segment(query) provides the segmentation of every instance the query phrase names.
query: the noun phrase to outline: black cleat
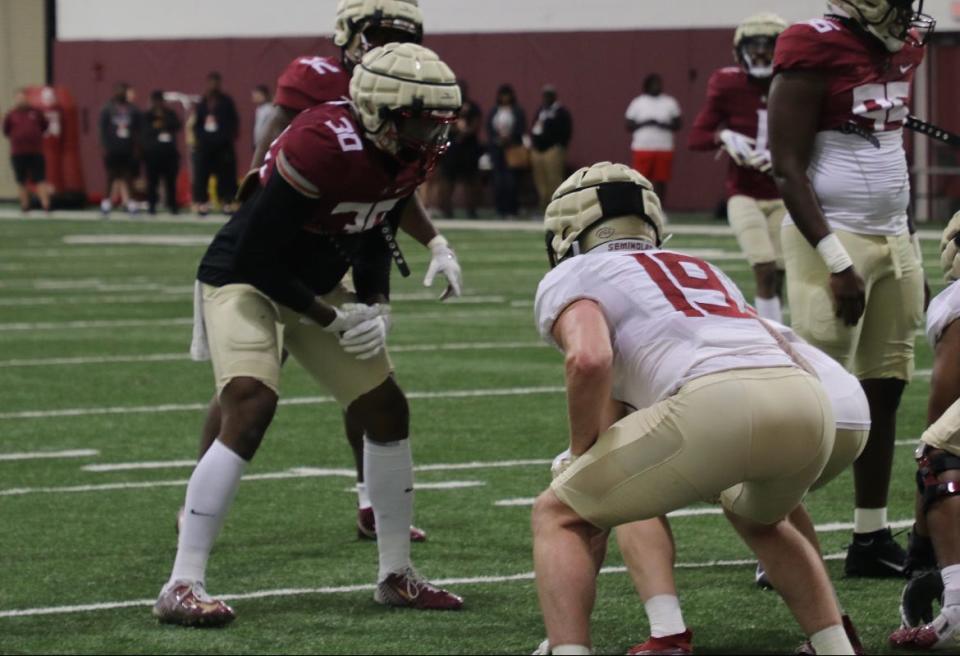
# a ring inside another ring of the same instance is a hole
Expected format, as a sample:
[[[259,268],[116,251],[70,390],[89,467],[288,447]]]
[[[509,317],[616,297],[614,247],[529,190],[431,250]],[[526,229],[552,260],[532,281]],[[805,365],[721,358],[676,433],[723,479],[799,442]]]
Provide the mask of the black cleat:
[[[762,564],[758,563],[755,573],[755,583],[757,587],[763,590],[773,590],[774,588],[769,579]]]
[[[919,535],[916,531],[916,525],[908,534],[908,544],[905,565],[905,572],[908,577],[912,577],[916,574],[921,574],[929,570],[939,570],[933,545],[930,537]]]
[[[854,534],[853,541],[849,546],[846,557],[844,570],[847,577],[873,578],[905,578],[906,551],[894,540],[889,528],[870,533]]]

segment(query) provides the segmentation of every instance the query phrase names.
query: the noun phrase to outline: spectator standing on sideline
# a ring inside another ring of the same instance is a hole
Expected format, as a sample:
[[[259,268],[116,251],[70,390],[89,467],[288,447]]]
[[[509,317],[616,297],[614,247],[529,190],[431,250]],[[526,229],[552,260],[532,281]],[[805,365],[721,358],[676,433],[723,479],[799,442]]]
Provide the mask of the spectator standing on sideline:
[[[523,136],[525,132],[525,115],[518,103],[514,89],[510,84],[502,84],[497,91],[496,104],[488,116],[487,125],[489,137],[489,153],[492,161],[495,202],[496,212],[500,218],[515,218],[519,212],[518,171],[529,166],[529,154],[523,143]]]
[[[643,85],[643,93],[632,101],[626,112],[626,128],[632,135],[633,168],[653,183],[658,196],[664,200],[668,183],[671,177],[674,146],[674,134],[682,127],[682,113],[679,104],[673,97],[663,93],[663,78],[655,72],[645,78]]]
[[[234,143],[239,133],[239,120],[234,100],[222,91],[222,76],[217,72],[211,72],[207,77],[207,90],[196,107],[195,123],[193,127],[195,139],[193,198],[199,214],[204,215],[210,211],[208,186],[210,176],[215,174],[217,182],[217,195],[224,213],[231,213],[237,189],[237,169],[235,147]]]
[[[131,180],[138,173],[139,167],[137,160],[138,145],[137,141],[141,131],[141,119],[139,111],[129,100],[130,86],[122,82],[115,85],[114,94],[100,112],[99,128],[101,144],[104,150],[104,160],[107,176],[107,193],[101,204],[101,211],[106,215],[112,210],[114,198],[119,197],[121,204],[125,206],[130,213],[135,213],[137,208],[131,197]]]
[[[465,191],[467,218],[476,218],[480,195],[479,160],[482,154],[482,147],[480,141],[480,132],[483,121],[482,111],[479,105],[469,98],[467,82],[459,81],[463,102],[450,135],[450,146],[440,163],[438,175],[438,187],[439,207],[445,217],[453,216],[453,197],[457,181],[461,182]]]
[[[180,161],[180,154],[177,147],[177,134],[182,126],[179,116],[164,102],[163,91],[157,90],[151,93],[150,99],[151,103],[144,120],[143,144],[147,178],[147,195],[150,214],[155,214],[158,200],[158,185],[163,181],[166,204],[172,214],[176,214],[178,210],[176,196],[176,184]]]
[[[263,84],[259,84],[251,91],[251,98],[255,108],[255,114],[253,132],[253,148],[256,149],[257,145],[263,140],[269,128],[270,123],[273,118],[276,109],[273,104],[271,95],[268,87]]]
[[[558,100],[557,92],[554,86],[548,84],[542,88],[542,104],[531,132],[532,145],[531,164],[534,180],[538,195],[541,213],[545,211],[551,200],[553,194],[565,178],[566,156],[567,147],[572,137],[573,126],[571,114]]]
[[[17,186],[21,210],[26,213],[30,208],[30,197],[27,185],[30,181],[35,185],[42,207],[45,211],[50,211],[51,190],[45,179],[45,161],[42,149],[44,133],[49,126],[43,112],[29,105],[25,92],[21,89],[17,91],[12,109],[5,115],[3,122],[3,133],[10,141],[11,161]]]

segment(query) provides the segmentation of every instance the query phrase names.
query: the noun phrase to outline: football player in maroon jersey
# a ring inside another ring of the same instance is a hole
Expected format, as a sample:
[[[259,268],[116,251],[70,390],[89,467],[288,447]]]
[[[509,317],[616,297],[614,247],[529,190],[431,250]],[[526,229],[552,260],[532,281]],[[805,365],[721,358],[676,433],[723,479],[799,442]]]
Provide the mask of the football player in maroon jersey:
[[[301,113],[270,148],[256,189],[214,239],[200,263],[197,277],[202,289],[202,313],[222,414],[219,436],[200,460],[187,486],[184,517],[173,571],[153,610],[162,622],[195,626],[216,626],[232,622],[234,610],[205,592],[206,563],[247,464],[255,454],[278,404],[281,352],[285,349],[344,407],[363,419],[364,466],[378,531],[379,571],[375,600],[381,604],[437,610],[459,609],[463,599],[428,583],[414,571],[410,562],[409,528],[413,512],[413,481],[407,400],[394,378],[385,346],[389,320],[389,275],[392,259],[388,214],[408,212],[413,194],[447,146],[449,129],[462,102],[454,74],[433,52],[415,44],[390,44],[367,53],[351,79],[351,101],[324,104]],[[352,267],[356,293],[345,290],[340,281]]]
[[[248,179],[255,179],[271,144],[300,112],[323,103],[341,100],[349,96],[350,73],[367,50],[391,42],[421,42],[423,33],[421,13],[416,0],[339,0],[333,41],[342,49],[339,57],[301,56],[293,60],[280,75],[274,100],[277,109],[262,141],[257,145]],[[456,255],[428,218],[418,198],[414,197],[409,210],[403,213],[400,227],[431,251],[431,260],[425,280],[426,285],[431,285],[438,272],[448,280],[448,286],[441,299],[459,295],[461,290],[461,274]],[[375,520],[363,475],[363,428],[357,419],[345,414],[344,419],[346,435],[352,450],[357,471],[358,510],[357,521],[358,536],[363,539],[376,540]],[[217,437],[220,426],[220,406],[215,396],[211,401],[201,435],[200,450],[201,457]],[[419,542],[426,540],[426,532],[411,526],[410,539]],[[182,508],[178,516],[178,526],[182,516]]]
[[[924,301],[924,280],[919,249],[908,220],[910,185],[902,132],[909,109],[912,78],[924,56],[924,42],[934,23],[913,0],[834,0],[827,16],[793,25],[778,38],[769,104],[770,139],[774,174],[790,215],[782,234],[792,323],[798,334],[845,365],[861,382],[870,403],[872,425],[868,444],[854,466],[856,504],[853,541],[847,552],[845,571],[848,576],[904,576],[905,554],[887,528],[886,510],[895,441],[896,413],[903,390],[913,373],[915,331],[921,325]]]
[[[737,29],[734,38],[734,50],[739,66],[724,67],[714,72],[708,83],[707,100],[693,124],[688,143],[691,149],[707,151],[721,149],[729,155],[730,160],[726,182],[728,220],[754,272],[756,284],[755,307],[762,318],[782,322],[781,300],[784,271],[779,229],[786,211],[773,178],[769,174],[771,166],[767,136],[767,102],[776,38],[788,26],[783,19],[769,12],[748,17]]]

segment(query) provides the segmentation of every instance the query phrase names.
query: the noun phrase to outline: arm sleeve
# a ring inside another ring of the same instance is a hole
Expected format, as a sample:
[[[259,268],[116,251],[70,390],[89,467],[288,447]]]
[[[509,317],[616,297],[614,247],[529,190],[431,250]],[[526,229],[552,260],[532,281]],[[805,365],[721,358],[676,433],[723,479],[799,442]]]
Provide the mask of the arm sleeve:
[[[726,122],[726,117],[721,108],[720,97],[720,91],[716,72],[710,79],[708,85],[706,103],[696,117],[690,131],[688,139],[688,147],[692,150],[708,151],[716,149],[715,134],[718,128]]]
[[[280,175],[272,175],[264,189],[252,199],[249,211],[250,215],[244,229],[239,238],[235,258],[235,266],[250,283],[273,300],[298,312],[304,312],[314,300],[314,293],[304,282],[294,275],[283,256],[287,246],[299,238],[304,224],[308,219],[313,208],[314,200],[305,196],[293,187]]]

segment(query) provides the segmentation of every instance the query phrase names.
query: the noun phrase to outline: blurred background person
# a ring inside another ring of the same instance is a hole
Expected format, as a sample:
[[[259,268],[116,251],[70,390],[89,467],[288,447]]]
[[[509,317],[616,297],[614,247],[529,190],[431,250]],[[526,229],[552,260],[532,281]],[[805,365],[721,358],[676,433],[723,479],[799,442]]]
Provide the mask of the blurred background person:
[[[255,109],[253,132],[253,148],[256,149],[257,145],[261,143],[268,131],[270,123],[274,116],[276,108],[273,104],[271,95],[268,87],[264,84],[259,84],[251,91],[251,99],[254,105]]]
[[[437,179],[437,191],[439,208],[443,216],[448,217],[454,216],[453,198],[457,182],[462,183],[466,211],[468,218],[476,218],[481,191],[480,187],[479,160],[482,154],[482,146],[480,140],[480,133],[483,121],[482,111],[479,105],[470,99],[467,82],[459,81],[463,102],[450,136],[451,144],[440,163]]]
[[[539,210],[544,213],[553,194],[566,177],[566,155],[567,147],[572,137],[573,125],[570,112],[559,103],[556,88],[548,84],[542,88],[542,103],[531,131],[532,148],[530,153],[533,176],[539,200]]]
[[[175,111],[165,103],[162,91],[156,90],[151,93],[150,104],[145,116],[143,139],[143,151],[147,177],[147,199],[150,214],[155,214],[158,201],[158,185],[163,182],[165,201],[170,212],[175,215],[178,210],[176,195],[176,185],[180,162],[180,155],[177,145],[177,135],[182,126],[181,122]]]
[[[239,134],[239,120],[234,100],[222,91],[222,78],[218,72],[211,72],[207,77],[207,86],[204,96],[196,106],[193,130],[195,140],[193,197],[197,212],[203,216],[210,211],[208,187],[211,175],[215,176],[217,197],[225,214],[232,211],[237,188],[235,141]]]
[[[632,135],[633,168],[652,182],[659,197],[663,201],[671,177],[674,148],[674,134],[682,128],[682,111],[676,99],[664,93],[662,77],[655,72],[645,78],[643,85],[643,93],[631,102],[626,112],[626,128]]]
[[[106,215],[112,210],[114,198],[119,198],[121,205],[126,207],[128,212],[135,213],[138,208],[131,198],[131,181],[140,169],[137,159],[138,137],[141,131],[141,119],[139,111],[128,99],[130,89],[128,84],[121,82],[114,87],[114,94],[101,111],[99,122],[100,141],[104,151],[104,160],[107,176],[107,188],[105,197],[101,203],[101,211]]]
[[[43,151],[43,136],[49,126],[43,112],[29,105],[25,91],[21,89],[15,95],[13,108],[5,115],[3,122],[3,134],[10,140],[11,161],[17,186],[21,211],[28,212],[31,204],[28,182],[34,185],[42,207],[46,211],[50,211],[51,195],[51,188],[46,182],[46,169]]]
[[[502,218],[515,218],[519,212],[519,175],[521,170],[529,166],[529,153],[523,143],[523,136],[525,132],[525,113],[518,103],[514,89],[510,84],[502,84],[498,90],[495,105],[488,115],[487,124],[489,139],[489,151],[492,165],[495,207],[497,215]]]

